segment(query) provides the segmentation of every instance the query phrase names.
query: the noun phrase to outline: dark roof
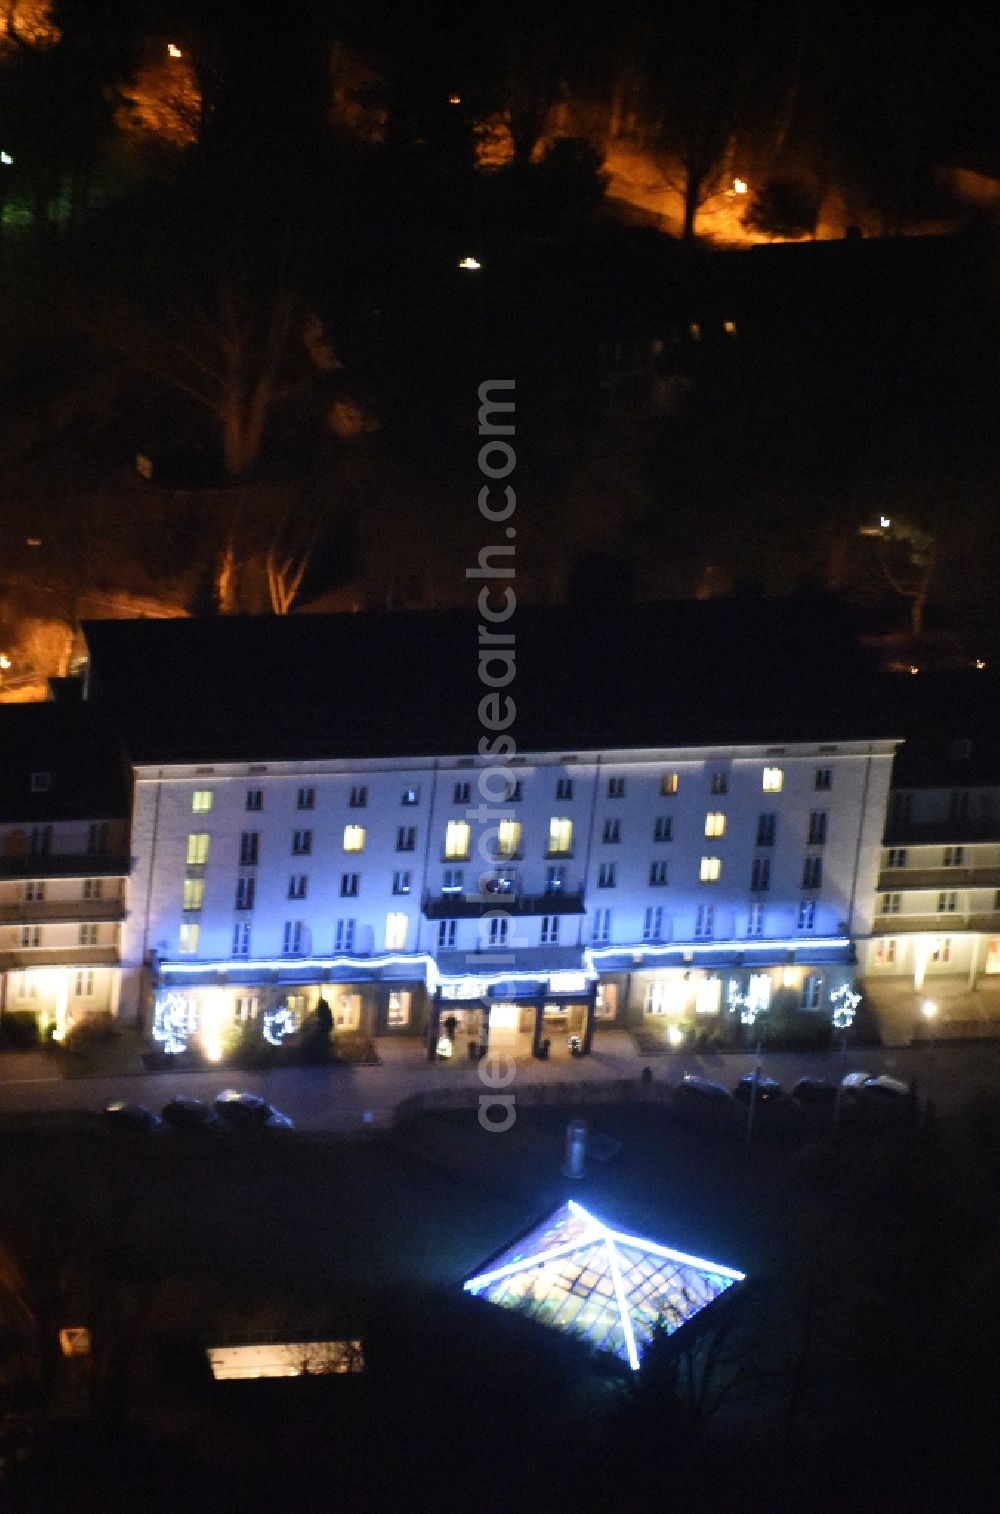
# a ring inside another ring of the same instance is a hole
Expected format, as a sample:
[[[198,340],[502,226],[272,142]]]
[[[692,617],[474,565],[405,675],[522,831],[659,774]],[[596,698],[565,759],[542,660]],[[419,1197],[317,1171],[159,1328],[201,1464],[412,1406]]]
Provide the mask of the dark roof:
[[[73,819],[120,819],[129,815],[130,775],[120,738],[98,709],[79,703],[0,704],[0,822],[28,823]],[[49,788],[37,792],[32,790],[32,774],[49,774]]]
[[[895,760],[893,782],[896,787],[965,787],[1000,785],[1000,678],[989,668],[980,671],[961,669],[908,676],[900,674],[886,680],[887,702],[894,724],[906,735],[906,743]]]
[[[479,617],[462,610],[328,616],[239,617],[198,620],[93,622],[84,627],[91,654],[90,697],[119,724],[136,761],[250,760],[474,753],[484,729],[477,711],[489,689],[479,679]],[[835,603],[747,599],[625,607],[613,602],[588,610],[520,608],[506,625],[489,627],[515,635],[516,675],[508,691],[517,705],[512,734],[519,750],[566,750],[701,744],[714,745],[887,738],[898,734],[879,708],[871,666]]]

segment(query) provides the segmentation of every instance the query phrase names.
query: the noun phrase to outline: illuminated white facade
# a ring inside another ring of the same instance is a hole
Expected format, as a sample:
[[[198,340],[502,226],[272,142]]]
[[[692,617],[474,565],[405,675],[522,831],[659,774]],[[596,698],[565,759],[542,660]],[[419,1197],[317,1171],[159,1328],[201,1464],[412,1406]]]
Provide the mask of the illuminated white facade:
[[[121,945],[120,935],[126,912],[127,822],[116,820],[0,826],[0,987],[3,1015],[35,1017],[41,1032],[61,1039],[76,1025],[93,1015],[119,1013]]]
[[[854,976],[853,940],[869,934],[894,743],[883,742],[533,753],[513,759],[504,779],[482,759],[467,757],[138,766],[135,773],[132,904],[127,926],[124,1008],[148,1019],[168,994],[203,1032],[286,1004],[305,1012],[325,997],[342,1032],[426,1034],[432,1047],[450,1018],[472,1039],[528,1050],[549,1039],[555,1054],[577,1035],[584,1051],[602,1021],[678,1036],[719,1023],[740,1004],[828,1012],[830,991]]]
[[[951,782],[946,785],[939,771],[933,784],[901,786],[893,791],[880,865],[873,934],[864,954],[865,986],[889,1038],[903,1042],[924,1033],[923,1001],[932,1000],[937,1011],[933,1018],[935,1033],[994,1033],[1000,1024],[1000,787],[962,775],[960,764],[952,763]]]

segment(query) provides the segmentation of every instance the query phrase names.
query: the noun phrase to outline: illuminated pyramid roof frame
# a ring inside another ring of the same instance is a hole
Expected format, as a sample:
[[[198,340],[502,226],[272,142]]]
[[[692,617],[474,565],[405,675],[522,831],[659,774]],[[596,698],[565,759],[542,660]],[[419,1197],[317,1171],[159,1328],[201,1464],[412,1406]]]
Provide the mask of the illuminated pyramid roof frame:
[[[641,1356],[659,1326],[669,1334],[681,1328],[735,1284],[745,1281],[745,1273],[615,1229],[571,1199],[496,1259],[489,1269],[465,1280],[464,1289],[471,1294],[584,1340],[596,1349],[611,1353],[637,1371]]]

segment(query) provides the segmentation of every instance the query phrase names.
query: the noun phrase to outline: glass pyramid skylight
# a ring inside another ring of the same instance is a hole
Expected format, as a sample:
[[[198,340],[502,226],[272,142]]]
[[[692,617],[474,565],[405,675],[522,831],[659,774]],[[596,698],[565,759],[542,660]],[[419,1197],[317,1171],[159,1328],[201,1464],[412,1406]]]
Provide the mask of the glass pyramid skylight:
[[[597,1349],[613,1353],[636,1371],[644,1348],[652,1340],[658,1321],[672,1334],[745,1275],[740,1272],[616,1230],[571,1200],[500,1256],[488,1270],[465,1281],[465,1291],[585,1340]]]

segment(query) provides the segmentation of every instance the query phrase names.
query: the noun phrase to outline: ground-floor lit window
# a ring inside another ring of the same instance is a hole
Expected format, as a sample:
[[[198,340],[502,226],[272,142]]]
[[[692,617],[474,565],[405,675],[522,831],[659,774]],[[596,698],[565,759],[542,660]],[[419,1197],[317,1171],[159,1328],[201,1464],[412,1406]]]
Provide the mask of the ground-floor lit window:
[[[618,985],[614,983],[602,983],[597,986],[595,1009],[595,1017],[599,1019],[612,1019],[616,1017],[618,1009]]]
[[[695,1007],[698,1014],[716,1014],[720,1011],[721,999],[722,981],[720,977],[713,976],[702,980],[697,986]]]
[[[401,1026],[409,1023],[411,1007],[411,991],[399,990],[401,991],[390,991],[388,1000],[387,1021],[388,1026]]]
[[[361,1000],[360,994],[345,994],[336,994],[332,1008],[334,1020],[334,1025],[337,1030],[353,1031],[358,1029],[360,1024]]]

